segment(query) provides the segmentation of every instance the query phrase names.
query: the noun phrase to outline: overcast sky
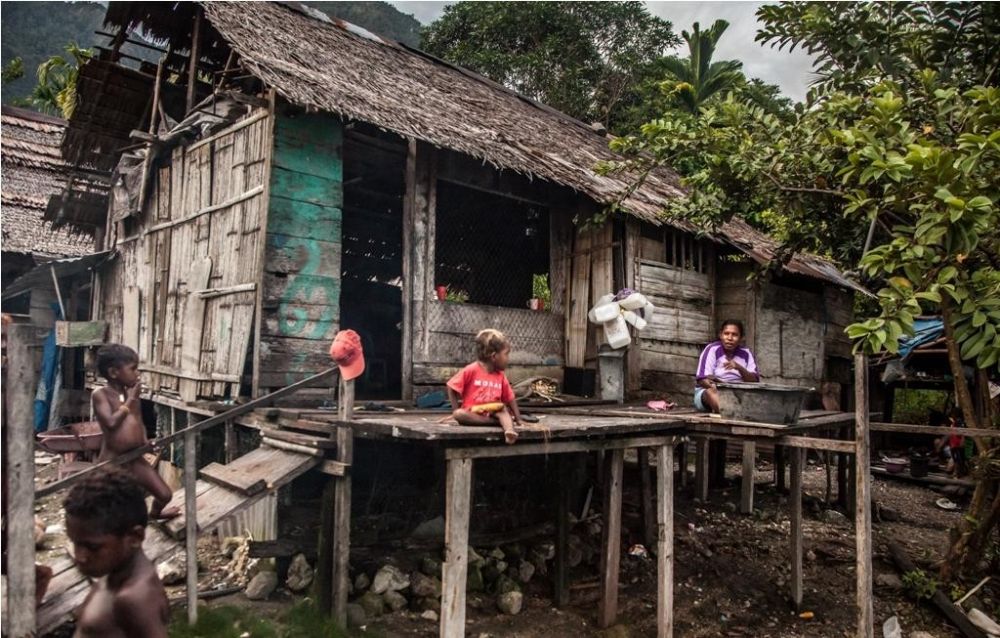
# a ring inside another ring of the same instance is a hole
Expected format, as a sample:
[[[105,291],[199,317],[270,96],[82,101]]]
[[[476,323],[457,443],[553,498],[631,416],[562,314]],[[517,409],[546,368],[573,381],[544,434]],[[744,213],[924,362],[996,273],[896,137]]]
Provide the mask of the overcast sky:
[[[730,24],[716,51],[715,60],[736,59],[743,61],[745,74],[750,77],[757,77],[769,83],[778,85],[787,96],[797,100],[804,100],[810,75],[811,61],[807,55],[797,50],[793,53],[762,46],[754,41],[757,25],[755,11],[764,2],[711,2],[659,1],[646,3],[652,13],[670,21],[679,35],[681,30],[690,30],[693,23],[698,21],[703,29],[719,18],[727,20]],[[401,11],[411,14],[424,25],[436,20],[450,2],[415,0],[389,1]],[[683,50],[679,52],[686,54],[686,45]]]

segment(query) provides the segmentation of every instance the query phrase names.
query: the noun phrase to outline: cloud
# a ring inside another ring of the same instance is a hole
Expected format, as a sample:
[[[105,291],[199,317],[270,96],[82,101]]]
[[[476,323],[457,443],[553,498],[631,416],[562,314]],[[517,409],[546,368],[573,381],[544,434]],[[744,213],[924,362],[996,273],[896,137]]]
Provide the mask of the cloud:
[[[717,19],[726,19],[730,24],[715,53],[716,60],[736,59],[742,61],[745,74],[779,86],[784,94],[795,100],[803,100],[808,89],[812,59],[809,55],[799,50],[791,53],[764,46],[754,41],[758,25],[755,12],[764,2],[722,2],[655,1],[646,3],[651,13],[672,22],[675,31],[690,30],[694,22],[699,22],[702,28],[707,28]],[[411,14],[424,25],[436,20],[451,2],[418,0],[412,1],[397,0],[389,2],[402,12]],[[676,53],[686,56],[686,46],[682,45]]]

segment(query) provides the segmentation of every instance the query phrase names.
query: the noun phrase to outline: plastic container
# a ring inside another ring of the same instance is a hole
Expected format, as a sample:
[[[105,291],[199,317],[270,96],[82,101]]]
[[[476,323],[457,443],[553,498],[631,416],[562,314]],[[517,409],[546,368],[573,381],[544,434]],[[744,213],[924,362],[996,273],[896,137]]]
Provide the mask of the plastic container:
[[[621,313],[620,309],[617,303],[609,303],[593,307],[588,314],[588,318],[592,323],[601,324],[615,320]]]
[[[813,389],[809,388],[750,382],[752,383],[721,383],[717,385],[719,392],[720,413],[722,417],[734,419],[784,425],[791,425],[797,422],[804,396]]]
[[[617,349],[627,347],[631,342],[631,336],[629,332],[627,324],[622,316],[618,315],[616,320],[603,323],[605,338],[609,347],[613,349]]]

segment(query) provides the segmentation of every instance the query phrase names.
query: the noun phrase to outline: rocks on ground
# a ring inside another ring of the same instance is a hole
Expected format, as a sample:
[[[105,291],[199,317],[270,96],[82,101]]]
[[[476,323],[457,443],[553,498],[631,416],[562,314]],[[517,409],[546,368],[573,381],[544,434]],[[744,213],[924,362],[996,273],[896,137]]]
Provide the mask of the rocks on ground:
[[[399,611],[407,607],[408,603],[406,597],[397,591],[386,591],[382,597],[385,604],[390,610],[394,612]]]
[[[385,608],[385,602],[383,597],[371,590],[370,590],[354,601],[363,608],[367,619],[371,619],[383,615]]]
[[[349,627],[359,628],[365,626],[367,623],[367,617],[364,609],[361,605],[354,603],[347,604],[347,621]]]
[[[400,569],[392,565],[385,565],[376,573],[371,585],[370,591],[375,594],[382,594],[388,591],[400,591],[410,587],[410,577]]]
[[[156,567],[157,575],[163,584],[168,586],[180,583],[186,579],[186,562],[184,557],[180,556],[158,564]]]
[[[304,555],[300,553],[294,556],[288,570],[288,575],[286,581],[286,585],[288,589],[294,592],[301,592],[307,589],[313,580],[314,572]]]
[[[523,595],[520,591],[512,590],[498,594],[496,602],[498,609],[503,613],[507,615],[516,615],[520,613],[523,605]]]
[[[265,600],[273,593],[277,586],[278,581],[276,572],[270,571],[261,571],[252,578],[246,587],[245,592],[248,599],[253,600]]]

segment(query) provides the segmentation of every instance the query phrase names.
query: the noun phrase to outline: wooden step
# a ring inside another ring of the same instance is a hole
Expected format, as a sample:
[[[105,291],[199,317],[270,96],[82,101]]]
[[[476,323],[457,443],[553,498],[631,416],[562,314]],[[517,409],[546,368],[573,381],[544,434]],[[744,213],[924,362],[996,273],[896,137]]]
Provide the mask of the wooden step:
[[[283,441],[310,448],[325,450],[331,450],[336,448],[336,441],[328,437],[324,437],[289,431],[288,430],[263,427],[260,431],[262,437],[276,440]]]
[[[228,465],[227,473],[239,472],[243,477],[239,480],[244,484],[251,484],[259,480],[264,480],[266,488],[252,495],[201,479],[196,483],[197,505],[197,524],[199,532],[209,530],[224,519],[248,507],[261,498],[269,491],[285,485],[316,465],[318,458],[269,447],[261,447],[235,460]],[[183,514],[161,524],[164,530],[174,538],[182,538],[185,532],[184,493],[183,489],[175,492],[171,504],[178,506]]]
[[[252,496],[267,489],[266,481],[262,478],[248,474],[240,469],[233,466],[213,463],[199,470],[199,476],[212,483],[232,490],[247,496]]]

